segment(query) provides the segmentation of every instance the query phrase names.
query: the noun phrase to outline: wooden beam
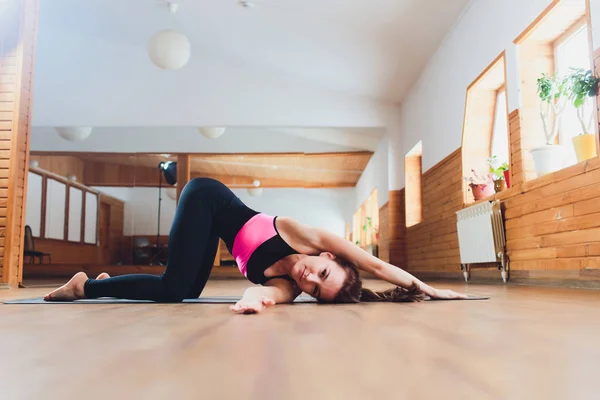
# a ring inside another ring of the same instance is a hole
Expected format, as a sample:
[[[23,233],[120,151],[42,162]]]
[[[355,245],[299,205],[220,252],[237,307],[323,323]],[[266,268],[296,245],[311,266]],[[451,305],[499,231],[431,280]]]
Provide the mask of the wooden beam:
[[[130,167],[104,163],[85,161],[84,182],[85,186],[110,187],[159,187],[159,172],[158,168],[143,167]],[[352,183],[326,183],[266,178],[260,178],[262,188],[331,188],[354,187]],[[201,177],[206,177],[218,180],[232,188],[252,188],[255,177],[224,175],[215,175],[192,173],[190,171],[190,179]],[[179,163],[178,165],[178,175],[179,173]]]
[[[180,154],[177,158],[177,196],[176,198],[178,203],[178,201],[182,191],[185,186],[191,179],[190,174],[191,158],[189,154]]]

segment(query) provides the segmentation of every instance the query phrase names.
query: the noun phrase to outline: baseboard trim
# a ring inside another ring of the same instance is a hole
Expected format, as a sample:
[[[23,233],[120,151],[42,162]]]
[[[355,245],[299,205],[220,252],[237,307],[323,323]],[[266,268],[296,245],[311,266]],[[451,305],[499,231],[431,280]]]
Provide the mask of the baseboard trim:
[[[581,270],[548,270],[526,271],[511,271],[507,285],[519,285],[549,287],[560,287],[586,289],[595,289],[600,290],[600,269],[585,269]],[[459,270],[455,272],[410,271],[409,272],[424,281],[464,281],[463,273]],[[468,283],[481,284],[504,284],[501,279],[500,272],[496,269],[475,269],[471,269],[471,278]]]

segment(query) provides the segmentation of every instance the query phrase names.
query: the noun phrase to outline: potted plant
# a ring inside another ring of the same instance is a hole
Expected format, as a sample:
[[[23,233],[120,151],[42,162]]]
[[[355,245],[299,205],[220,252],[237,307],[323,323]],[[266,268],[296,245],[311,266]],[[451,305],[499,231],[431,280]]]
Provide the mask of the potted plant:
[[[464,180],[468,182],[473,194],[475,200],[480,200],[493,195],[495,192],[493,179],[491,178],[491,174],[484,176],[477,174],[475,170],[471,170],[473,176],[469,177],[463,177]]]
[[[496,155],[492,157],[487,160],[490,171],[490,173],[494,182],[494,187],[496,194],[506,189],[508,185],[508,180],[506,179],[508,168],[508,162],[502,162],[501,164]]]
[[[538,90],[537,92],[541,100],[540,107],[540,113],[543,125],[546,142],[544,146],[531,149],[535,164],[537,175],[542,176],[563,168],[566,151],[564,147],[556,144],[561,115],[568,101],[567,96],[568,78],[561,78],[556,74],[551,77],[542,73],[542,77],[538,79],[537,84]]]
[[[594,119],[592,111],[586,116],[586,109],[585,105],[590,101],[590,98],[598,96],[599,79],[593,75],[591,70],[577,69],[572,68],[573,72],[568,76],[569,88],[569,99],[577,111],[577,116],[582,128],[581,133],[573,138],[574,145],[578,161],[581,162],[594,157],[597,155],[596,142],[593,126]]]

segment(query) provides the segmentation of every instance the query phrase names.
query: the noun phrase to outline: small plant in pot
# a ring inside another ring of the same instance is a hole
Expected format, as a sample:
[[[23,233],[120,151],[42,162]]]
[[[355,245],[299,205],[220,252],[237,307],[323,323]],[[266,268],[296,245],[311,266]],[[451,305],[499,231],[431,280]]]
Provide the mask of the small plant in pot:
[[[574,145],[578,161],[581,162],[594,157],[597,155],[596,140],[593,128],[593,121],[594,123],[593,113],[588,111],[591,107],[587,108],[586,105],[590,102],[592,97],[598,96],[599,87],[599,79],[593,75],[591,70],[577,69],[572,68],[573,72],[568,76],[569,88],[569,99],[577,111],[577,116],[581,126],[581,133],[573,138]]]
[[[467,177],[463,177],[464,180],[469,183],[471,189],[475,200],[480,200],[495,194],[494,186],[494,182],[490,174],[484,176],[477,174],[476,170],[471,170],[473,176]]]
[[[509,167],[507,162],[500,162],[496,156],[492,156],[494,157],[489,158],[487,162],[489,167],[491,176],[494,182],[494,187],[496,194],[504,190],[508,187],[508,182],[506,178],[508,174],[507,173]]]
[[[561,115],[568,101],[568,78],[561,78],[557,75],[549,76],[542,73],[542,77],[538,79],[537,84],[538,90],[537,92],[541,100],[540,109],[540,114],[543,124],[546,145],[531,149],[535,164],[538,177],[562,169],[564,165],[566,151],[564,147],[556,144],[556,140],[559,128]]]

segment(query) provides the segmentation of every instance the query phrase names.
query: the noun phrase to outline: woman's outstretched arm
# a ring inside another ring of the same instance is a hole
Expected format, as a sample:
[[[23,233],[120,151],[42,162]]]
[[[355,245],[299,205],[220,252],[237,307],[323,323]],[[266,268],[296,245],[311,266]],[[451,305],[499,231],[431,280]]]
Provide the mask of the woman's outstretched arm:
[[[378,278],[400,287],[408,289],[416,283],[422,292],[430,297],[440,299],[448,299],[465,298],[468,296],[448,290],[439,290],[421,281],[411,274],[397,267],[383,261],[377,258],[350,242],[330,232],[319,228],[303,227],[303,235],[311,240],[314,247],[320,251],[326,251],[351,262],[361,269],[374,275]]]
[[[266,307],[277,304],[286,303],[291,303],[301,292],[295,285],[286,279],[279,278],[275,278],[268,281],[262,286],[250,287],[246,289],[242,298],[235,305],[231,307],[231,310],[237,313],[244,314],[257,313],[263,311]]]

